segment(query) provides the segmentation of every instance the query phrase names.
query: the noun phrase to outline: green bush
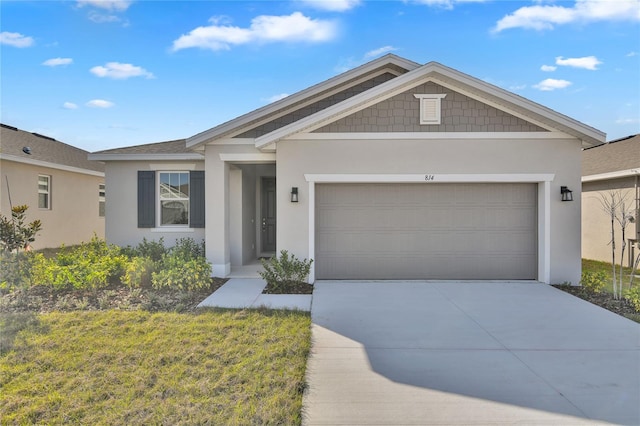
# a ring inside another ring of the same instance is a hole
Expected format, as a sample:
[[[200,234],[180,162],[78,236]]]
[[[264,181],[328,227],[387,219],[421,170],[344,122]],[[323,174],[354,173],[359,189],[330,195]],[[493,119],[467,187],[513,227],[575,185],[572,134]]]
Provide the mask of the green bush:
[[[133,257],[125,266],[124,273],[121,278],[122,283],[130,288],[149,287],[151,286],[152,279],[152,275],[158,268],[159,263],[148,257]]]
[[[264,270],[259,275],[270,285],[276,288],[287,285],[289,283],[304,282],[309,275],[313,259],[309,260],[306,259],[302,260],[297,259],[294,255],[290,255],[287,250],[282,250],[279,257],[274,257],[267,261],[261,258],[261,262]]]
[[[582,287],[588,291],[595,293],[600,293],[605,287],[607,278],[605,273],[601,271],[596,272],[584,271],[582,273],[580,284],[581,282]]]
[[[634,286],[630,289],[626,291],[625,296],[625,297],[634,308],[636,311],[640,313],[640,286],[635,285],[637,286]]]
[[[159,265],[157,271],[152,274],[152,286],[157,289],[168,288],[176,288],[188,291],[206,288],[210,286],[212,269],[205,257],[205,249],[204,242],[196,243],[192,238],[182,238],[177,241],[175,246],[170,249],[163,255]]]
[[[0,251],[0,292],[10,291],[16,288],[20,288],[29,286],[31,277],[31,269],[34,257],[33,252],[16,252]]]
[[[152,240],[150,241],[143,237],[143,241],[134,248],[129,246],[123,249],[123,253],[127,255],[131,258],[138,257],[144,257],[149,258],[158,263],[162,258],[162,256],[168,252],[164,245],[164,239],[162,236],[158,241]]]
[[[62,247],[60,252],[53,258],[47,259],[40,253],[35,254],[32,270],[32,283],[36,285],[48,285],[58,289],[96,289],[103,288],[117,281],[122,274],[127,263],[127,257],[120,253],[120,248],[114,245],[109,245],[103,240],[95,237],[88,243],[84,243],[72,250],[68,250]]]

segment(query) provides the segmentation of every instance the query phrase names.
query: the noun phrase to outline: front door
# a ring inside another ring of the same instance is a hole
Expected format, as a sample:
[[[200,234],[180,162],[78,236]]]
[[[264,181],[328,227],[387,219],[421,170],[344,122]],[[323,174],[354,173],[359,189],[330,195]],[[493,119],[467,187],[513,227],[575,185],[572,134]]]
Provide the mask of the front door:
[[[274,177],[263,177],[261,181],[261,244],[262,252],[276,252],[276,181]]]

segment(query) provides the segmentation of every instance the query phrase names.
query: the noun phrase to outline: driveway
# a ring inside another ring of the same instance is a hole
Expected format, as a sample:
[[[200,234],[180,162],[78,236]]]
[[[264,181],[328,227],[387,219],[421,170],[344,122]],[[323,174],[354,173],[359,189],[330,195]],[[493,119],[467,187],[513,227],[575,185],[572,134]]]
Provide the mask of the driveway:
[[[547,285],[534,282],[514,282],[318,281],[312,301],[313,346],[308,368],[309,388],[304,399],[305,425],[397,425],[546,424],[553,425],[614,423],[640,425],[640,325]]]

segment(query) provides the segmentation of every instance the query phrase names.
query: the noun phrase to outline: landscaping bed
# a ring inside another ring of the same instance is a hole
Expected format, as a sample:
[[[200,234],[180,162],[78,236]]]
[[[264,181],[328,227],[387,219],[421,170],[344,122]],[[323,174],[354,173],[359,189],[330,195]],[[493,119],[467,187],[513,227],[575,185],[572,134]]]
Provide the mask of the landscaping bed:
[[[625,299],[614,299],[611,293],[605,292],[597,293],[591,292],[584,288],[579,286],[563,285],[555,285],[554,287],[601,307],[622,316],[632,319],[639,315],[631,304]]]

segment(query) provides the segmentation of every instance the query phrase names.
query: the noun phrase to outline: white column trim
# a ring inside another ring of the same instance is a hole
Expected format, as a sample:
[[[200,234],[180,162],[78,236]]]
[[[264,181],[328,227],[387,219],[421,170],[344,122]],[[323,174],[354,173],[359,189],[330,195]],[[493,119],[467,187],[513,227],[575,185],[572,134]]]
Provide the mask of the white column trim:
[[[254,164],[259,163],[276,163],[276,153],[220,153],[219,157],[221,161],[232,163],[250,163]]]
[[[309,228],[308,232],[309,250],[309,259],[315,259],[315,184],[320,183],[416,183],[421,182],[425,184],[454,183],[538,183],[538,281],[550,284],[550,274],[551,206],[551,181],[555,179],[555,174],[430,174],[304,174],[305,179],[309,184]],[[315,281],[315,268],[312,263],[309,279],[310,284]]]

